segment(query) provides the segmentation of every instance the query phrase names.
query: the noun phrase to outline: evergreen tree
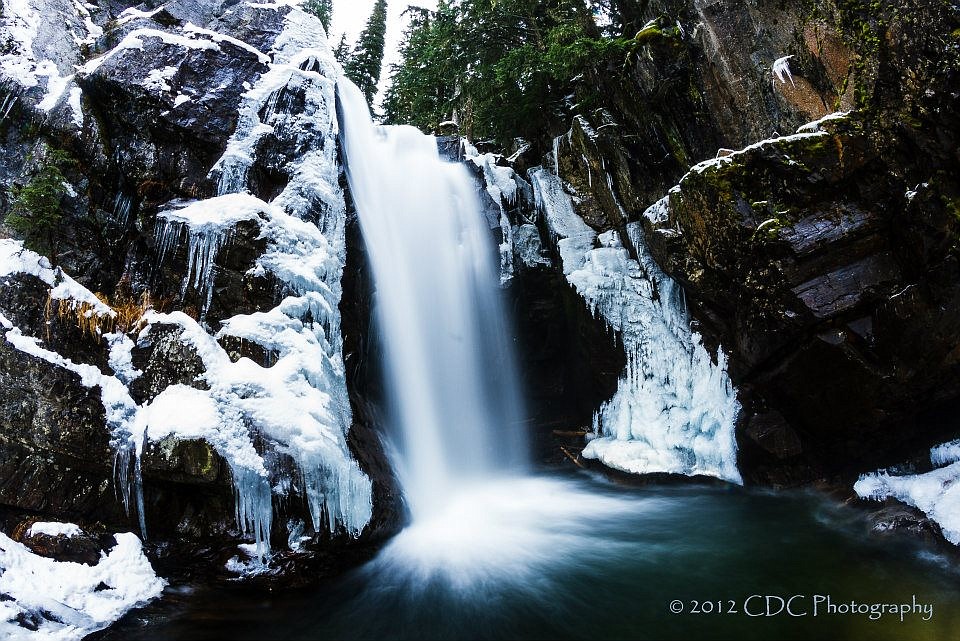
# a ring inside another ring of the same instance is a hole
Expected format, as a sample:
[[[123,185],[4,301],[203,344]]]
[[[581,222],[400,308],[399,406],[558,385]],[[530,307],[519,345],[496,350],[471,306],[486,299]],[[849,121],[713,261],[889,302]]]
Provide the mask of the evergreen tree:
[[[319,18],[327,33],[329,33],[333,10],[333,0],[305,0],[302,5],[303,9]]]
[[[400,62],[391,66],[391,82],[385,93],[383,107],[386,122],[392,124],[411,124],[427,131],[437,130],[439,123],[451,118],[454,107],[453,98],[456,76],[456,68],[449,54],[449,46],[456,22],[450,9],[449,2],[441,2],[436,13],[413,5],[403,13],[409,20],[399,48]]]
[[[414,16],[401,47],[402,63],[393,67],[392,83],[384,103],[388,121],[414,124],[428,130],[455,113],[465,134],[474,139],[494,137],[505,145],[518,136],[533,140],[567,120],[575,108],[586,109],[600,99],[589,92],[599,84],[587,81],[587,77],[619,73],[630,44],[626,38],[603,36],[593,19],[595,11],[612,9],[610,5],[580,0],[442,0],[436,12],[424,17]]]
[[[371,15],[359,37],[357,44],[344,66],[346,75],[359,87],[366,97],[368,104],[372,105],[377,89],[381,74],[381,68],[383,63],[387,13],[387,0],[377,0]]]
[[[335,59],[342,65],[346,65],[350,57],[350,48],[346,38],[346,34],[342,34],[340,41],[334,52]]]
[[[22,235],[28,248],[48,256],[52,264],[57,265],[62,217],[61,204],[69,189],[64,172],[77,164],[64,150],[48,148],[43,159],[26,184],[13,189],[14,200],[10,212],[5,221],[9,226]]]

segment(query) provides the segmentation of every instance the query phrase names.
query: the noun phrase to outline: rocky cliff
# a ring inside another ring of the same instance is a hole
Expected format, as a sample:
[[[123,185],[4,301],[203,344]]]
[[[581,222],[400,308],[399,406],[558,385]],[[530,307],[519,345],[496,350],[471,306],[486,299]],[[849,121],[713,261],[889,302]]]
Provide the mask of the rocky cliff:
[[[602,104],[573,118],[570,130],[557,138],[545,165],[555,164],[580,217],[595,231],[614,229],[635,258],[648,251],[660,268],[683,286],[694,325],[712,351],[721,346],[742,407],[737,424],[738,460],[746,481],[789,486],[818,479],[855,479],[858,473],[893,464],[957,434],[955,411],[960,388],[957,354],[958,297],[957,138],[958,18],[956,6],[943,2],[847,3],[705,2],[645,2],[629,83],[611,83],[601,74],[583,83],[604,88]],[[520,169],[535,162],[519,155]],[[642,235],[630,234],[630,226],[642,226]]]
[[[403,518],[393,479],[368,423],[354,422],[344,362],[340,277],[346,261],[346,212],[338,162],[335,84],[340,73],[319,20],[292,3],[205,2],[154,6],[27,0],[5,5],[2,17],[2,197],[0,318],[5,338],[0,344],[0,433],[0,501],[5,532],[28,520],[73,521],[93,532],[135,532],[162,573],[188,573],[205,567],[226,576],[239,574],[307,581],[361,557]]]

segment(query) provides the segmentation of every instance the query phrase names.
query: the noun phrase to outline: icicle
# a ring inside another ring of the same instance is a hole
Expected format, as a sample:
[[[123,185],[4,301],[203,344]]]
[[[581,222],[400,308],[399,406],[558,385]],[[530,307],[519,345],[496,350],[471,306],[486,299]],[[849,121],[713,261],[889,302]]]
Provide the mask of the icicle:
[[[112,221],[120,227],[125,227],[129,219],[130,212],[132,207],[132,202],[130,198],[121,192],[118,191],[114,200]]]
[[[609,466],[635,473],[663,472],[710,475],[738,483],[742,481],[737,469],[734,425],[740,408],[726,370],[726,361],[721,351],[715,365],[697,335],[691,331],[682,290],[656,264],[648,250],[640,223],[631,223],[625,230],[640,259],[633,261],[615,229],[599,235],[600,248],[594,248],[591,235],[577,240],[579,231],[586,229],[554,175],[535,169],[530,172],[538,208],[542,209],[556,238],[568,279],[585,300],[591,313],[601,316],[622,342],[627,361],[615,396],[601,406],[594,419],[595,435],[584,451],[584,456],[598,459]],[[617,198],[611,175],[606,173],[607,186],[623,216],[627,217]],[[669,201],[660,201],[647,215],[661,217]]]
[[[272,493],[268,480],[254,470],[234,464],[231,468],[235,492],[236,518],[237,523],[245,535],[252,535],[255,541],[257,556],[263,561],[269,554],[273,511],[272,504]]]

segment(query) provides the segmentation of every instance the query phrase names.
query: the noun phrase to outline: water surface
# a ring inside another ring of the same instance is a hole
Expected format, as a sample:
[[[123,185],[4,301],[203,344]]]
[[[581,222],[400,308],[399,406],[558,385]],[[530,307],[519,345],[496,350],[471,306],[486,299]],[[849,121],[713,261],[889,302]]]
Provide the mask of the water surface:
[[[960,628],[960,577],[944,558],[933,555],[908,538],[872,535],[861,513],[816,493],[764,491],[694,485],[623,487],[587,474],[542,473],[536,476],[502,480],[460,490],[434,519],[421,521],[394,538],[373,561],[334,582],[307,592],[258,596],[204,590],[178,600],[177,611],[137,629],[123,631],[124,637],[175,639],[543,639],[715,639],[738,638],[955,639]],[[867,615],[828,611],[821,600],[814,617],[814,598],[830,596],[833,606],[914,603],[933,607],[933,613],[887,614],[872,622]],[[794,594],[793,613],[806,616],[747,616],[764,613],[768,595],[772,611]]]

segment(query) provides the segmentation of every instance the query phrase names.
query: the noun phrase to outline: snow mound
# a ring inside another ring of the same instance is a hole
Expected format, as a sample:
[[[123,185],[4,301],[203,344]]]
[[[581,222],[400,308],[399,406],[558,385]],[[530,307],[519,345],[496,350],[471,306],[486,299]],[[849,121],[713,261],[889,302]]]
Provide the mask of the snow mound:
[[[0,636],[10,639],[78,640],[113,623],[128,611],[160,596],[166,583],[158,577],[143,552],[140,540],[132,533],[115,534],[116,546],[108,553],[104,553],[96,566],[70,562],[60,562],[34,554],[28,548],[0,533],[0,593],[12,600],[0,600]],[[18,618],[36,625],[36,631],[31,631],[17,623]]]
[[[960,439],[931,448],[930,461],[935,466],[942,466],[927,473],[897,476],[884,471],[862,475],[853,487],[860,498],[880,501],[893,498],[917,508],[939,524],[946,539],[955,545],[960,545]]]

